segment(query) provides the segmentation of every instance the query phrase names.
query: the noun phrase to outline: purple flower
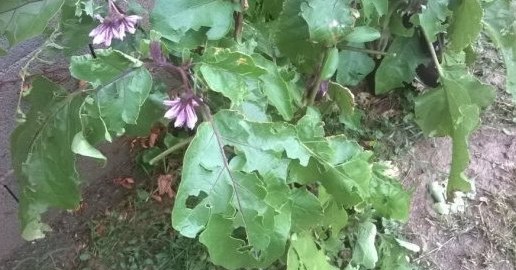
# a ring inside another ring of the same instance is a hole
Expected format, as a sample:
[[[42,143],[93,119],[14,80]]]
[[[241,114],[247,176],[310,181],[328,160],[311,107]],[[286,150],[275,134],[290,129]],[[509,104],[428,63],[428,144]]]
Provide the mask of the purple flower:
[[[137,22],[142,17],[135,15],[131,15],[127,16],[116,6],[112,0],[108,0],[108,14],[106,18],[103,18],[98,15],[95,17],[102,23],[91,31],[89,35],[91,37],[93,37],[93,44],[99,44],[103,43],[107,46],[110,46],[112,38],[123,40],[124,39],[126,31],[132,34],[134,34],[136,30],[135,26]]]
[[[317,97],[321,98],[323,97],[327,94],[329,82],[328,80],[325,80],[320,83],[318,91],[317,96]]]
[[[164,117],[170,119],[176,119],[174,125],[176,127],[181,127],[185,125],[185,122],[188,128],[193,129],[198,119],[194,108],[200,105],[195,101],[193,95],[186,95],[182,97],[179,97],[173,100],[164,100],[163,104],[170,107],[165,114]]]

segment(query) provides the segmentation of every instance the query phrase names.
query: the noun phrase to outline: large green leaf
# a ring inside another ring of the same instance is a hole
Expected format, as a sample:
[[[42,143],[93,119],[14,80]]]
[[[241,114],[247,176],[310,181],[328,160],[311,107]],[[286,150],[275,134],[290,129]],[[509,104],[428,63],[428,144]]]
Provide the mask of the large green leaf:
[[[378,261],[378,254],[375,245],[376,227],[373,223],[369,222],[365,222],[359,225],[357,237],[353,251],[352,262],[357,265],[361,265],[367,269],[373,269]]]
[[[172,215],[173,227],[185,236],[194,237],[202,231],[200,239],[207,247],[214,262],[230,269],[246,266],[262,267],[267,266],[283,254],[290,227],[290,209],[271,202],[289,198],[289,188],[275,189],[274,198],[268,197],[266,187],[271,183],[266,183],[262,176],[271,174],[275,169],[286,157],[299,160],[302,164],[307,165],[309,155],[297,139],[295,127],[279,123],[258,123],[250,122],[234,111],[221,111],[214,116],[214,121],[201,124],[185,155],[181,181]],[[225,151],[226,147],[233,147],[236,155],[230,161]],[[276,185],[286,187],[285,179],[271,178],[276,180]],[[221,242],[226,246],[221,249]],[[229,237],[236,234],[240,237]]]
[[[310,35],[310,40],[317,43],[321,43],[327,46],[334,46],[345,36],[352,31],[355,20],[350,4],[348,0],[312,0],[301,3],[301,15],[305,20],[307,22]]]
[[[152,85],[152,79],[150,73],[142,66],[142,62],[118,51],[109,49],[107,50],[99,50],[95,59],[90,55],[77,56],[72,57],[70,70],[73,76],[79,79],[87,81],[97,88],[96,93],[95,102],[99,109],[99,116],[105,123],[108,130],[120,135],[124,133],[126,124],[136,125],[140,110],[149,95]]]
[[[374,70],[375,66],[374,60],[365,53],[346,50],[339,52],[339,63],[337,71],[337,75],[336,79],[338,83],[347,86],[355,86],[359,83],[370,73]]]
[[[294,189],[291,194],[292,208],[292,230],[298,232],[299,232],[311,229],[320,223],[323,216],[323,210],[320,202],[317,197],[305,189]]]
[[[496,0],[498,1],[484,2],[484,9],[485,13],[484,20],[484,25],[487,33],[499,49],[504,59],[506,70],[506,91],[512,95],[514,103],[516,100],[516,2],[509,0]]]
[[[23,41],[41,34],[46,27],[51,18],[57,13],[64,2],[64,0],[2,0],[0,3],[0,35],[6,35],[11,47],[12,46]]]
[[[209,87],[213,90],[221,93],[232,101],[232,105],[239,105],[249,93],[248,80],[258,80],[261,76],[266,74],[266,70],[256,64],[251,56],[238,52],[230,51],[229,49],[211,48],[204,53],[202,61],[199,66],[199,70]]]
[[[205,27],[210,29],[206,33],[207,39],[215,40],[223,38],[230,30],[233,22],[233,12],[235,9],[235,5],[232,1],[224,0],[156,0],[154,6],[154,8],[151,14],[151,22],[153,29],[159,32],[166,38],[178,43],[188,30],[198,31]]]
[[[310,42],[309,28],[307,22],[300,16],[301,10],[301,4],[306,1],[300,0],[285,0],[285,4],[276,24],[272,25],[276,31],[274,33],[276,43],[281,53],[286,56],[299,68],[301,72],[307,73],[311,73],[316,69],[323,57],[323,53],[326,49],[323,45]]]
[[[32,88],[28,97],[31,107],[24,122],[19,125],[11,135],[11,145],[12,161],[20,188],[20,213],[22,236],[28,240],[44,237],[44,232],[50,228],[41,222],[41,214],[45,212],[49,206],[70,209],[76,208],[80,201],[80,193],[78,187],[79,182],[77,173],[75,169],[75,156],[70,147],[75,135],[81,128],[79,118],[79,110],[84,98],[78,93],[69,94],[63,89],[44,78],[38,77],[32,82]]]
[[[450,12],[448,8],[449,0],[433,0],[428,2],[426,7],[419,16],[419,23],[423,29],[425,33],[432,42],[436,40],[438,33],[445,32],[447,25],[446,20]]]
[[[426,64],[430,59],[424,54],[418,37],[415,36],[410,38],[398,37],[394,39],[388,50],[388,54],[382,61],[375,74],[375,92],[378,94],[382,94],[398,87],[402,87],[404,82],[408,83],[412,81],[416,75],[416,68],[422,64]]]
[[[494,99],[494,89],[481,83],[472,75],[467,72],[465,67],[461,66],[452,66],[443,68],[443,75],[441,79],[442,86],[432,90],[416,99],[415,104],[416,121],[423,131],[428,136],[449,136],[453,139],[452,150],[452,162],[447,189],[448,194],[451,199],[454,191],[470,191],[471,185],[464,174],[469,164],[468,139],[473,130],[477,127],[480,121],[479,115],[480,109],[491,103]]]
[[[482,24],[483,10],[479,0],[462,0],[453,10],[453,14],[450,25],[448,29],[448,37],[450,42],[449,47],[452,50],[457,51],[461,51],[475,41],[482,29]]]
[[[323,250],[319,249],[314,241],[313,237],[309,234],[305,232],[306,233],[292,235],[291,240],[291,244],[288,252],[287,259],[287,270],[334,270],[338,269],[338,268],[330,264]]]

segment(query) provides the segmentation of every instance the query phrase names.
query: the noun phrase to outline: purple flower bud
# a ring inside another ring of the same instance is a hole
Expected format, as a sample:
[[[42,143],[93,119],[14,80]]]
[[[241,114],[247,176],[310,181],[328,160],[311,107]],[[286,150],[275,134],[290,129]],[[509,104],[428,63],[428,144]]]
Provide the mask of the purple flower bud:
[[[320,85],[318,90],[317,97],[321,98],[325,96],[327,94],[329,82],[328,80],[323,80]]]
[[[103,18],[98,15],[94,16],[102,23],[89,33],[89,37],[93,37],[93,44],[99,44],[103,43],[107,46],[111,46],[111,40],[114,38],[118,39],[123,40],[125,36],[125,32],[130,32],[128,33],[134,34],[136,30],[135,26],[137,22],[142,17],[135,15],[131,15],[127,16],[116,6],[112,0],[108,0],[108,14],[106,18]]]
[[[198,119],[195,111],[195,107],[199,106],[198,102],[194,99],[193,95],[184,95],[186,96],[176,98],[173,100],[164,100],[163,104],[170,107],[165,114],[164,117],[170,119],[176,119],[174,125],[176,127],[181,127],[185,125],[185,122],[188,128],[193,129]]]
[[[156,64],[161,65],[165,64],[167,61],[161,50],[161,46],[159,42],[157,41],[152,41],[150,44],[150,54],[153,60]]]

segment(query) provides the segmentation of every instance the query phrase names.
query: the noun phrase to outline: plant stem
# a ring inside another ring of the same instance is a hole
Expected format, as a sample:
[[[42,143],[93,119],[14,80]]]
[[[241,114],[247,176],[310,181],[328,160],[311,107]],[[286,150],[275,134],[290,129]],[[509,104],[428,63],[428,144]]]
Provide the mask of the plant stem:
[[[317,70],[315,81],[315,82],[311,89],[310,88],[308,93],[306,105],[310,106],[313,105],[321,84],[322,80],[321,73],[326,63],[328,57],[328,53],[330,48],[327,48],[323,53],[322,60]]]
[[[180,142],[174,145],[158,155],[149,161],[150,166],[151,165],[153,165],[157,162],[163,159],[170,154],[186,146],[191,142],[193,138],[191,136],[190,138],[183,140]]]
[[[427,34],[423,31],[424,36],[428,46],[429,50],[431,54],[432,58],[437,70],[440,77],[443,77],[443,73],[442,68],[440,64],[436,53],[432,42],[430,40]]]

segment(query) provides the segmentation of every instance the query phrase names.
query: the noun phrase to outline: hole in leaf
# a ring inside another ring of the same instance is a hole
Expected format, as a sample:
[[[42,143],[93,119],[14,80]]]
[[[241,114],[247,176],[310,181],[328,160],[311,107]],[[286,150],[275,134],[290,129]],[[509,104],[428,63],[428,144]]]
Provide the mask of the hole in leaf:
[[[194,208],[209,195],[203,191],[200,191],[199,195],[195,196],[191,195],[187,198],[185,204],[187,208],[192,209]]]
[[[234,229],[231,234],[231,237],[237,239],[244,241],[246,246],[249,245],[246,232],[244,227],[239,227],[235,229]]]

